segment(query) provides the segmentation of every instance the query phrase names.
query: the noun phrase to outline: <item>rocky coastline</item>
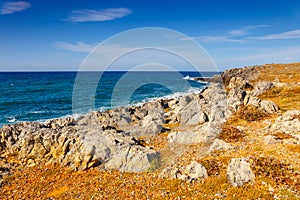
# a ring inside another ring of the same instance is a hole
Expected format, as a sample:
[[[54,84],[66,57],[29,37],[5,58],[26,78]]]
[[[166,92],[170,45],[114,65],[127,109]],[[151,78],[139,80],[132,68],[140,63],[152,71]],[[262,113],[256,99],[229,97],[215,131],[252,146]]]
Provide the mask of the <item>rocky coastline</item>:
[[[203,89],[196,94],[187,94],[175,99],[161,100],[146,103],[140,106],[123,107],[102,112],[95,111],[77,119],[69,117],[60,119],[52,119],[44,123],[34,122],[25,122],[3,126],[0,130],[0,181],[2,186],[4,180],[17,169],[24,166],[33,167],[37,165],[57,164],[61,166],[65,166],[73,170],[88,170],[92,168],[98,168],[102,170],[115,170],[134,173],[146,172],[158,170],[160,179],[178,179],[186,181],[196,181],[202,179],[206,179],[209,175],[206,168],[199,162],[192,160],[185,164],[179,164],[176,160],[187,147],[199,144],[203,145],[201,155],[202,159],[216,151],[233,151],[239,147],[232,145],[220,138],[224,125],[237,112],[245,107],[255,108],[268,115],[278,115],[276,121],[270,124],[266,131],[283,132],[292,136],[291,142],[300,144],[300,124],[299,119],[292,116],[300,116],[300,110],[295,110],[281,113],[280,107],[270,100],[259,98],[265,93],[282,85],[281,81],[256,81],[261,66],[227,70],[219,76],[208,79],[199,78],[199,80],[209,82],[210,86]],[[254,181],[257,174],[251,169],[249,158],[245,157],[239,157],[230,159],[227,169],[227,180],[233,187],[242,186],[246,183]],[[165,143],[162,147],[152,146],[150,142],[162,134],[166,135]],[[267,142],[273,143],[279,142],[273,135],[265,138]],[[299,85],[299,83],[289,83]]]

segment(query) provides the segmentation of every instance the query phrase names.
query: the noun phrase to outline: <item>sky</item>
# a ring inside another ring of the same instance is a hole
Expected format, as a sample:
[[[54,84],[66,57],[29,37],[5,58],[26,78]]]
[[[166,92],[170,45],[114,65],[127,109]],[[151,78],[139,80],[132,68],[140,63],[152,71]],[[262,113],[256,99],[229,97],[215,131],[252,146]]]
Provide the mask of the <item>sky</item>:
[[[230,0],[226,1],[212,0],[164,0],[64,0],[25,0],[20,1],[0,0],[0,71],[77,71],[94,47],[114,36],[128,30],[145,27],[158,27],[173,30],[183,34],[200,44],[216,65],[218,69],[222,70],[230,68],[271,63],[286,63],[300,61],[300,0],[275,0],[271,1],[263,0]],[[132,48],[133,41],[127,41],[120,44],[111,44],[107,49],[114,53],[120,48]],[[170,61],[169,65],[178,70],[190,70],[183,63],[166,56],[165,60]],[[129,60],[140,59],[140,55],[129,57],[126,62],[119,64],[119,70],[128,69],[123,65],[129,65]],[[156,52],[148,54],[153,62],[160,63],[156,59],[155,55],[161,59],[165,56]],[[151,42],[151,35],[135,35]],[[181,41],[188,41],[188,38],[181,38]],[[137,48],[141,44],[135,44]],[[138,63],[144,63],[141,59]],[[150,62],[148,58],[145,62]]]

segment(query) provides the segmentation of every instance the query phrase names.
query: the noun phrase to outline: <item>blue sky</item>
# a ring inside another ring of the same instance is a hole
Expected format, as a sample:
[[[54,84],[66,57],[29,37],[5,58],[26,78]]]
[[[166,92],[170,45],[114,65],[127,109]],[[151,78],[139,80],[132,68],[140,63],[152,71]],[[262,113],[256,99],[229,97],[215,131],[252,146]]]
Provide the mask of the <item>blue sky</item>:
[[[59,0],[35,0],[13,1],[0,0],[0,71],[59,70],[77,70],[84,59],[95,46],[107,38],[124,31],[131,29],[143,27],[161,27],[178,31],[189,36],[202,45],[212,58],[220,70],[228,68],[269,63],[284,63],[300,61],[300,0],[279,0],[267,1],[245,0],[241,1],[193,0],[187,1],[129,0]],[[184,66],[174,63],[170,64],[180,70],[185,70]]]

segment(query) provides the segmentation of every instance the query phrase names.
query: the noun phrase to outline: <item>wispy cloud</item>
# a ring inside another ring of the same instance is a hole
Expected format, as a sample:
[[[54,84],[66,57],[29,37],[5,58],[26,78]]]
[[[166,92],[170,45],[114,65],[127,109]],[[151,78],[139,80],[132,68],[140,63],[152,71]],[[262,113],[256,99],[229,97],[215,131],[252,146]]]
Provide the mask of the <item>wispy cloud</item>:
[[[232,36],[244,36],[249,35],[251,31],[259,28],[265,28],[270,27],[269,25],[265,25],[261,24],[263,25],[258,25],[248,26],[238,29],[233,30],[228,33]]]
[[[124,17],[132,13],[133,12],[129,9],[125,8],[107,8],[109,9],[95,10],[85,9],[77,10],[73,10],[71,15],[67,18],[68,21],[77,22],[93,22],[106,21],[110,21],[115,19]]]
[[[57,48],[62,49],[67,51],[78,52],[89,52],[96,46],[94,45],[90,45],[82,42],[78,42],[74,44],[66,42],[56,42],[54,46]]]
[[[207,35],[203,36],[199,36],[190,38],[193,39],[198,40],[204,43],[209,43],[226,42],[243,42],[243,41],[239,39],[235,39],[228,36],[218,36],[210,35]],[[186,38],[182,40],[187,40]]]
[[[249,26],[243,27],[239,29],[235,29],[230,31],[223,35],[207,35],[192,37],[191,39],[199,40],[200,42],[205,43],[218,43],[225,42],[240,43],[245,41],[249,38],[244,37],[252,33],[250,32],[254,30],[256,30],[254,29],[269,27],[269,25],[252,25],[254,26]]]
[[[255,39],[268,40],[276,40],[293,39],[300,39],[300,29],[296,30],[275,34],[271,34],[263,36],[257,37],[251,37],[251,39]]]
[[[2,4],[1,13],[1,15],[13,14],[13,13],[22,11],[27,9],[31,7],[31,4],[29,2],[23,1],[19,1],[17,2],[6,2]]]

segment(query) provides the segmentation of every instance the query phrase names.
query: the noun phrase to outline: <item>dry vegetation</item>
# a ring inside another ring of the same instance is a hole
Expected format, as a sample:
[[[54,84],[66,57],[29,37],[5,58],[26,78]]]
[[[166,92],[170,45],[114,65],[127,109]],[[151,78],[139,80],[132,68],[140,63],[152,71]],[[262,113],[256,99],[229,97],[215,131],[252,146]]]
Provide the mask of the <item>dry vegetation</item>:
[[[300,192],[300,146],[295,144],[281,143],[266,145],[263,140],[264,136],[270,134],[265,131],[266,124],[265,120],[272,121],[277,116],[269,115],[252,107],[242,107],[224,126],[220,138],[238,148],[231,151],[215,151],[208,155],[203,155],[204,149],[208,148],[209,144],[192,145],[188,148],[174,147],[167,146],[167,132],[154,138],[143,138],[144,145],[152,146],[156,149],[162,149],[163,159],[161,163],[153,163],[153,168],[147,172],[136,174],[113,171],[106,171],[98,168],[80,172],[70,171],[66,168],[53,165],[44,165],[21,168],[5,179],[4,185],[0,190],[0,199],[118,199],[239,199],[283,199],[298,199]],[[191,183],[186,181],[162,179],[158,178],[161,167],[175,162],[182,166],[195,159],[207,168],[209,178]],[[230,158],[243,157],[248,158],[256,177],[254,182],[246,184],[241,187],[232,187],[228,182],[226,176],[226,169]],[[259,97],[265,99],[269,99],[278,104],[282,111],[293,109],[300,109],[300,87],[288,87],[276,88]],[[283,82],[298,82],[300,78],[300,63],[285,65],[267,65],[260,69],[261,73],[258,80],[268,80],[272,81],[276,78]],[[270,133],[281,141],[292,139],[291,135],[280,133]],[[180,124],[173,124],[166,127],[173,130],[178,128]],[[300,115],[294,117],[300,120]]]
[[[295,82],[299,82],[300,78],[300,72],[299,74],[300,68],[300,63],[293,63],[289,64],[270,64],[264,65],[261,69],[260,67],[260,72],[258,77],[257,80],[274,81],[274,79],[279,79],[281,83],[282,82],[286,82],[290,83]]]

